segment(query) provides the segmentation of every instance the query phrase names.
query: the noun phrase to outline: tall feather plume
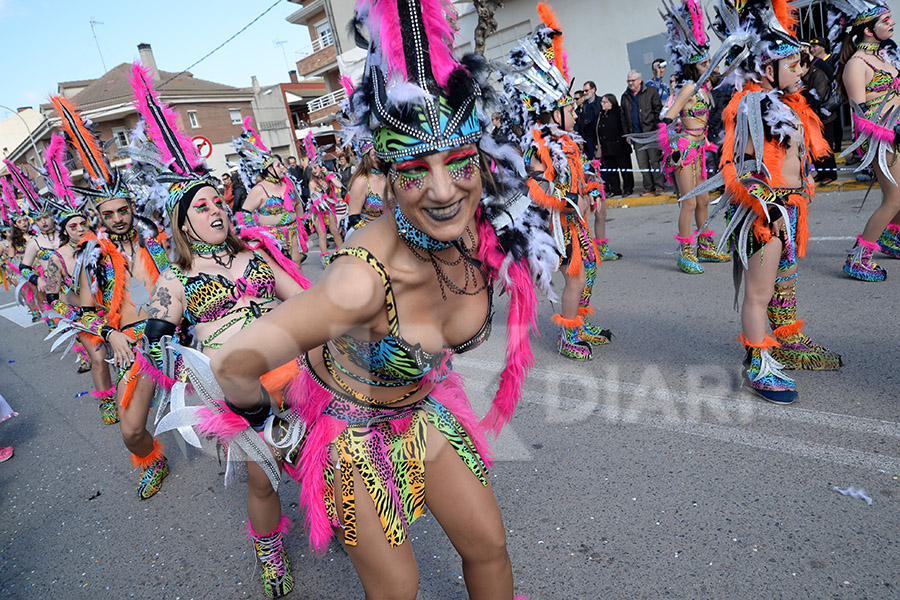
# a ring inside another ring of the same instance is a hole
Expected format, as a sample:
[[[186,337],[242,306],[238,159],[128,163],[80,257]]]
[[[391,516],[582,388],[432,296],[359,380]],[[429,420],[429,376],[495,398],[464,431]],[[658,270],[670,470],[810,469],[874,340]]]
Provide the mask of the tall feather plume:
[[[561,33],[553,38],[553,43],[555,64],[568,82],[569,74],[567,64],[567,55],[563,46],[563,37],[561,25],[556,15],[549,5],[541,1],[537,7],[538,12],[543,23],[548,27]]]
[[[60,126],[67,135],[70,142],[74,145],[80,156],[84,167],[91,179],[106,182],[110,181],[111,177],[106,158],[95,135],[88,129],[83,118],[70,100],[59,96],[52,96],[50,99],[61,118]]]
[[[67,202],[70,207],[76,208],[76,199],[74,194],[71,189],[72,183],[70,179],[68,170],[65,165],[66,149],[66,145],[63,136],[55,134],[52,138],[50,143],[45,153],[45,161],[47,172],[47,176],[52,184],[53,194],[58,200]]]
[[[428,43],[431,69],[438,85],[445,87],[451,73],[459,66],[451,51],[455,33],[453,26],[456,20],[456,14],[451,3],[446,0],[420,0],[422,22]],[[360,0],[357,11],[368,9],[370,16],[369,23],[373,25],[372,38],[380,40],[383,60],[388,75],[397,74],[404,80],[409,80],[403,43],[404,33],[401,28],[398,6],[399,2],[412,2],[416,0]],[[425,85],[426,81],[417,83]]]
[[[304,141],[304,145],[307,155],[307,157],[311,163],[315,162],[317,159],[316,145],[313,139],[312,131],[309,131]]]
[[[687,0],[686,3],[690,20],[693,35],[698,44],[702,46],[707,43],[707,38],[704,29],[704,19],[703,12],[697,0]]]
[[[40,211],[43,203],[40,197],[35,190],[30,180],[15,164],[8,160],[3,160],[4,164],[6,165],[15,185],[23,195],[27,205],[34,211]]]
[[[4,203],[9,206],[9,208],[13,214],[21,212],[16,199],[15,193],[7,177],[2,177],[0,180],[0,187],[2,187],[2,198],[0,204]]]
[[[269,152],[268,148],[264,144],[260,136],[253,128],[251,124],[253,118],[249,115],[243,119],[243,127],[245,131],[249,132],[250,136],[249,140],[259,149],[265,152]]]
[[[138,61],[132,65],[132,75],[131,84],[135,100],[134,106],[146,122],[147,132],[152,142],[159,147],[163,157],[170,164],[170,168],[182,175],[190,175],[203,163],[191,141],[177,126],[177,113],[159,99],[159,95],[151,86],[152,76]]]
[[[787,0],[771,0],[773,10],[776,17],[784,29],[792,35],[795,35],[795,27],[798,22],[797,13],[797,9],[789,4]]]
[[[352,82],[351,78],[345,75],[340,75],[340,82],[348,97],[349,98],[352,94],[354,90],[354,86]]]

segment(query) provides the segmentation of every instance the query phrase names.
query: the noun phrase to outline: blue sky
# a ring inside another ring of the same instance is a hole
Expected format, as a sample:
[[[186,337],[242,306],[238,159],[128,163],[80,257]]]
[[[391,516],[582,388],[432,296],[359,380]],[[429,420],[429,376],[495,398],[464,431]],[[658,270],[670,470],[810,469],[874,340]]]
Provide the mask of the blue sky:
[[[154,0],[146,1],[0,0],[0,104],[14,109],[23,106],[36,107],[57,91],[57,82],[101,77],[104,71],[89,22],[91,18],[102,23],[94,27],[107,69],[138,58],[137,43],[150,43],[160,70],[175,72],[183,70],[219,45],[271,6],[276,0]],[[256,75],[263,86],[289,81],[282,49],[275,41],[285,40],[283,47],[290,68],[294,68],[294,52],[310,44],[307,28],[286,22],[285,18],[301,6],[282,0],[277,6],[224,47],[191,70],[196,77],[239,87],[249,87],[251,75]],[[0,109],[0,119],[10,115],[6,110]]]

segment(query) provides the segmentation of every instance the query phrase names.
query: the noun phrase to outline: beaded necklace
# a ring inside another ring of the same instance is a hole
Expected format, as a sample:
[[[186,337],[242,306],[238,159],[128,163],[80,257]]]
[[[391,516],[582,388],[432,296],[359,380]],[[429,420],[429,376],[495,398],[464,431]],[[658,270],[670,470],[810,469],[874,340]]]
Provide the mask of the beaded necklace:
[[[410,222],[397,205],[394,210],[394,214],[400,237],[418,260],[431,264],[437,277],[443,300],[447,301],[446,287],[454,294],[474,296],[487,288],[487,277],[483,271],[480,262],[471,256],[471,252],[476,246],[476,240],[470,229],[466,227],[470,250],[462,240],[462,236],[451,242],[437,240],[418,229]],[[448,276],[441,266],[452,267],[462,263],[465,277],[463,285],[459,285]],[[452,246],[457,249],[459,256],[452,261],[434,254],[439,251],[448,249]],[[477,273],[481,274],[481,284],[478,280]],[[470,291],[470,286],[475,286]]]
[[[133,228],[127,232],[122,234],[118,234],[110,232],[109,235],[110,240],[116,243],[128,242],[132,242],[136,239],[137,235],[137,230]]]

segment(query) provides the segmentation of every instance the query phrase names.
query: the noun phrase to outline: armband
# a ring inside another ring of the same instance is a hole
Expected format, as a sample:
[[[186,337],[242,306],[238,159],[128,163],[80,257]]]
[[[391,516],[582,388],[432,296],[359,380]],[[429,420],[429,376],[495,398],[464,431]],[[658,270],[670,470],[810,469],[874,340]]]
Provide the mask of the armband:
[[[347,229],[349,230],[356,229],[357,224],[359,224],[362,220],[361,214],[352,214],[347,216]]]
[[[271,413],[271,399],[267,391],[261,385],[261,397],[259,403],[255,407],[247,409],[237,407],[225,398],[225,403],[231,411],[247,420],[251,427],[255,430],[259,430],[265,426],[266,420]]]
[[[665,117],[661,119],[661,122],[667,126],[673,123],[673,119]]]
[[[110,333],[103,330],[107,329],[112,329],[109,325],[106,317],[98,314],[95,308],[93,309],[83,308],[81,320],[83,326],[89,331],[95,335],[101,337],[105,340]]]
[[[46,298],[47,304],[48,304],[52,306],[55,302],[59,300],[59,294],[57,293],[48,293],[46,294]]]

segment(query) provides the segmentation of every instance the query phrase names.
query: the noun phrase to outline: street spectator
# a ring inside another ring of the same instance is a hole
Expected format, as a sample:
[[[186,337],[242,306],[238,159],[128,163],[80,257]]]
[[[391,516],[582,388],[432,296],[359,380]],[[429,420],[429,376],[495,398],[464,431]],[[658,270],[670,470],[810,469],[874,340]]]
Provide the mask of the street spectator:
[[[659,93],[661,104],[666,105],[672,95],[675,86],[670,82],[668,85],[664,80],[667,63],[664,59],[658,58],[653,61],[651,68],[653,76],[647,83],[648,87],[653,87]]]
[[[231,178],[229,174],[224,174],[221,179],[223,188],[223,192],[222,196],[229,209],[233,209],[233,205],[234,197],[232,187]]]
[[[596,135],[602,167],[606,169],[623,169],[622,173],[616,172],[603,172],[602,176],[607,188],[607,198],[621,194],[624,197],[632,194],[634,189],[634,176],[632,172],[631,146],[624,137],[621,115],[621,110],[614,94],[606,94],[600,98],[601,111],[596,123]]]
[[[622,127],[626,134],[651,132],[656,131],[662,109],[662,104],[659,94],[655,88],[644,85],[640,71],[632,70],[627,77],[627,90],[622,94],[621,102]],[[647,196],[664,192],[664,180],[660,170],[661,154],[659,149],[647,147],[642,149],[635,149],[635,154],[638,166],[642,171],[643,187],[643,195]]]
[[[589,161],[596,157],[597,137],[596,131],[597,119],[601,111],[600,101],[596,96],[596,84],[592,81],[586,81],[583,87],[583,91],[581,108],[581,112],[576,122],[576,131],[581,135],[585,142],[585,155]]]
[[[235,171],[230,174],[231,182],[231,187],[233,195],[233,202],[232,209],[235,214],[242,209],[247,196],[247,191],[240,177]]]
[[[836,63],[838,56],[830,53],[830,41],[826,38],[812,38],[810,42],[810,52],[813,58],[813,65],[823,71],[828,77],[830,85],[830,95],[822,100],[823,134],[830,145],[835,156],[840,153],[843,139],[843,128],[841,124],[840,114],[845,103],[837,88],[837,83],[835,79]],[[827,113],[828,120],[824,119]]]
[[[491,132],[491,136],[495,142],[499,145],[505,144],[510,142],[509,136],[503,127],[502,114],[496,111],[492,116],[492,123],[493,127]]]
[[[291,155],[288,159],[288,171],[292,178],[297,182],[301,182],[303,178],[302,168],[299,166],[296,158]]]
[[[580,116],[584,99],[583,90],[576,90],[573,94],[575,101],[575,107],[576,117]]]
[[[352,176],[352,169],[348,159],[343,153],[338,158],[338,166],[337,173],[341,181],[342,187],[345,190],[349,190],[349,183]]]
[[[803,85],[803,93],[812,109],[816,112],[823,124],[823,135],[830,145],[831,141],[825,133],[826,125],[826,120],[832,124],[837,115],[827,110],[823,111],[824,103],[830,100],[832,92],[832,83],[826,71],[816,66],[814,58],[806,47],[801,52],[801,70],[805,71],[801,78]],[[834,154],[830,152],[828,155],[814,162],[816,170],[815,180],[817,184],[826,184],[836,181],[836,164]],[[824,61],[818,61],[824,65]]]

